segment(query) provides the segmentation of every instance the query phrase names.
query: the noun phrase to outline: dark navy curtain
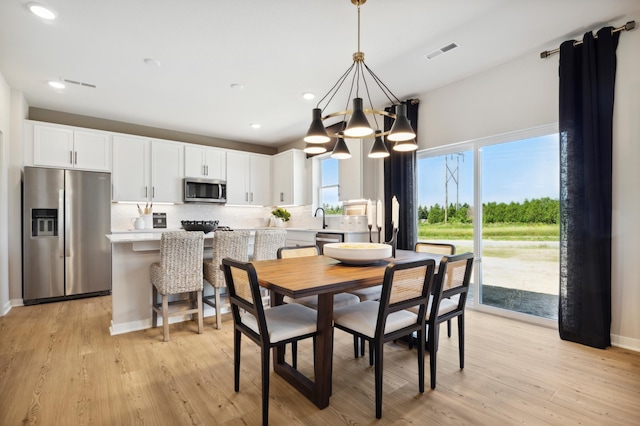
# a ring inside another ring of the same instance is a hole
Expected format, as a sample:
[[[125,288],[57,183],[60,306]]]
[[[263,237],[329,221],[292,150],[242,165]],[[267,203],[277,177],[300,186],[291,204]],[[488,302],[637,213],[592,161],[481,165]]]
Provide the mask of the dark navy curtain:
[[[391,198],[395,195],[400,205],[397,241],[397,248],[412,250],[417,241],[416,204],[416,189],[415,185],[416,165],[416,151],[404,152],[393,151],[393,142],[388,142],[387,147],[391,155],[384,160],[384,180],[385,240],[389,241],[392,236],[391,221]],[[416,98],[406,101],[408,118],[417,136],[418,130],[418,112],[419,102]],[[385,117],[384,130],[388,131],[393,123],[392,119]],[[388,113],[394,108],[387,108]]]
[[[560,273],[559,332],[561,338],[598,348],[610,347],[611,299],[611,232],[612,210],[612,128],[616,66],[616,50],[620,33],[612,34],[612,27],[606,27],[597,32],[597,38],[590,33],[585,33],[582,44],[575,44],[573,40],[562,43],[560,47],[559,75],[560,81],[559,99],[560,141]]]

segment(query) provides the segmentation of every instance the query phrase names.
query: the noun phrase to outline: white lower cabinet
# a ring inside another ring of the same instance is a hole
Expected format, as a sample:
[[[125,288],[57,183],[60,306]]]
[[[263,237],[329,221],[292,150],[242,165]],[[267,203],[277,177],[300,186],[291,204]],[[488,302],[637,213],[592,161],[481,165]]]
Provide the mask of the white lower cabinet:
[[[227,203],[237,205],[271,205],[271,158],[265,155],[244,153],[235,151],[227,151]]]

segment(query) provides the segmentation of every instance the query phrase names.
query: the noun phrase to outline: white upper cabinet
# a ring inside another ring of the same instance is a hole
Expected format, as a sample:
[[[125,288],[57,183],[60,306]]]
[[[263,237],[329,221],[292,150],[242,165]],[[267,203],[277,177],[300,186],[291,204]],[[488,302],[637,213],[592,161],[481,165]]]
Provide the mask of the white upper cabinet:
[[[148,201],[150,196],[150,174],[151,170],[150,159],[150,140],[143,138],[124,136],[113,136],[113,172],[112,176],[113,192],[113,201]]]
[[[277,154],[272,157],[273,194],[273,199],[272,204],[279,205],[301,205],[305,204],[305,194],[306,180],[305,163],[306,159],[304,151],[298,150],[289,150],[282,153]]]
[[[149,139],[130,136],[124,136],[116,135],[113,142],[113,201],[158,202],[183,203],[183,150],[182,144],[175,142]]]
[[[60,126],[40,124],[33,124],[33,166],[46,166],[62,168],[70,168],[105,171],[111,171],[111,137],[109,133],[85,129],[77,130],[64,126]]]
[[[212,148],[189,144],[185,144],[185,176],[187,177],[226,180],[226,152],[221,149]]]
[[[184,173],[183,146],[181,143],[166,141],[152,140],[151,145],[151,201],[158,202],[164,202],[181,203],[184,201],[183,194],[183,181]]]
[[[227,151],[227,203],[239,205],[271,205],[271,158],[267,156],[258,154],[251,154],[234,151]]]

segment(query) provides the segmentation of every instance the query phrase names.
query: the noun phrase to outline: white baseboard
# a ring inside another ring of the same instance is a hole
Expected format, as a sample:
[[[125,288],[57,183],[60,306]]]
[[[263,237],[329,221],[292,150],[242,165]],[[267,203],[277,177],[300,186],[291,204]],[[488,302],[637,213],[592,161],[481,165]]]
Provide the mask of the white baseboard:
[[[612,346],[618,347],[634,351],[640,352],[640,339],[638,339],[627,337],[615,335],[611,335],[611,340]]]
[[[110,336],[148,329],[152,327],[152,320],[150,317],[149,319],[133,321],[114,325],[112,320],[109,328]],[[170,317],[169,322],[170,324],[192,320],[191,315],[186,315]],[[204,318],[216,315],[214,307],[205,306],[203,313]],[[228,306],[221,309],[222,314],[230,312],[230,308]],[[162,320],[161,316],[158,316],[158,327],[162,326]]]

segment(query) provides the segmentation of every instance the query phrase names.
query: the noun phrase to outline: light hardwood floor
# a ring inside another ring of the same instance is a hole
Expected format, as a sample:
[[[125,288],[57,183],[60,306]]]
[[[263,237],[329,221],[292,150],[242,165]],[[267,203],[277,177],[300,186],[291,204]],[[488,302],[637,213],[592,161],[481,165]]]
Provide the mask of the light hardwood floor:
[[[227,317],[221,330],[213,329],[214,318],[205,318],[205,333],[198,336],[194,322],[173,324],[170,329],[171,342],[163,343],[161,328],[110,337],[111,300],[109,296],[11,309],[7,316],[0,318],[0,425],[36,424],[41,425],[257,425],[261,423],[259,350],[244,338],[240,393],[233,392],[232,343],[232,321]],[[333,393],[330,406],[321,411],[275,374],[271,374],[270,423],[274,425],[439,424],[507,425],[518,424],[591,425],[640,424],[640,353],[614,348],[599,350],[559,340],[557,331],[467,310],[466,365],[463,371],[458,368],[457,336],[448,339],[443,326],[440,344],[437,389],[430,391],[427,366],[427,392],[418,393],[416,352],[400,344],[386,345],[383,397],[383,419],[375,420],[373,371],[366,358],[352,359],[352,337],[336,329],[335,336]],[[311,372],[310,343],[299,346],[299,369]]]

